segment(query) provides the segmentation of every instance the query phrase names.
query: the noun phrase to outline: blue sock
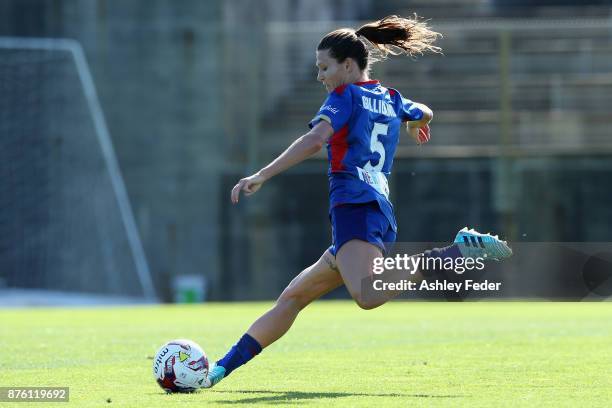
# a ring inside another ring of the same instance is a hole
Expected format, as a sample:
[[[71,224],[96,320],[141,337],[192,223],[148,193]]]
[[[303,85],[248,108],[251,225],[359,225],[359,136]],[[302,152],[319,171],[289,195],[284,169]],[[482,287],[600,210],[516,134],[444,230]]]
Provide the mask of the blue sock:
[[[232,371],[245,364],[262,351],[261,345],[251,336],[245,333],[240,339],[227,353],[222,359],[218,360],[216,364],[224,367],[226,371],[224,376],[227,377]]]

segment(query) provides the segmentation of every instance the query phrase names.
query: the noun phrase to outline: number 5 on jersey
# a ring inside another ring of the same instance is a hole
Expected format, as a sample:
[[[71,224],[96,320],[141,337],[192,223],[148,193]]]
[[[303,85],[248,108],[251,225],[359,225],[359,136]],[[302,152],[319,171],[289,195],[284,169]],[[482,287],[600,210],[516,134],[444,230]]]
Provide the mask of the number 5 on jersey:
[[[378,138],[378,136],[387,136],[388,126],[387,124],[377,123],[375,121],[372,131],[370,141],[370,149],[372,153],[379,152],[380,158],[376,166],[373,166],[370,161],[363,167],[367,171],[373,171],[380,172],[384,166],[385,158],[385,149],[383,144]]]

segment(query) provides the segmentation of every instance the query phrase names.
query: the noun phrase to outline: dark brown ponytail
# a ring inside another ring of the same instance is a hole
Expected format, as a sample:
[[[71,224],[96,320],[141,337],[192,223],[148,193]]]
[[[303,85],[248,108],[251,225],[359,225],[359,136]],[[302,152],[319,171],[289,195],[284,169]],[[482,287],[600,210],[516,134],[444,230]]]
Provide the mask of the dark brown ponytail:
[[[364,25],[354,33],[358,36],[362,36],[375,46],[382,52],[383,56],[390,54],[396,55],[404,53],[412,56],[426,52],[440,53],[442,48],[432,45],[441,34],[431,30],[425,21],[419,19],[415,13],[412,18],[403,18],[395,15],[387,16],[380,20],[370,23]]]
[[[377,57],[371,57],[366,43],[370,43],[379,53],[381,58],[385,58],[388,54],[397,55],[402,53],[413,56],[428,52],[441,53],[441,48],[432,44],[442,35],[430,29],[426,22],[422,20],[415,14],[412,18],[403,18],[395,15],[387,16],[380,20],[366,24],[355,31],[347,28],[336,30],[324,36],[316,49],[321,50],[329,49],[330,53],[338,62],[342,62],[347,58],[354,58],[361,70],[365,70],[372,62],[376,61]]]

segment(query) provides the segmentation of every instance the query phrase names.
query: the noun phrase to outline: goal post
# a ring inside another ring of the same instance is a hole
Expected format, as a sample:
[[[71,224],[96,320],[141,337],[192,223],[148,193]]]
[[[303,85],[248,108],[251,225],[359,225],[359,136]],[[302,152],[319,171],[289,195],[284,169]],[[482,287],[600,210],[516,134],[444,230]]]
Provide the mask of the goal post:
[[[82,47],[77,41],[69,39],[47,39],[0,37],[0,120],[0,204],[4,207],[0,216],[0,276],[8,287],[24,287],[139,296],[155,302],[157,297],[126,189],[96,90]]]

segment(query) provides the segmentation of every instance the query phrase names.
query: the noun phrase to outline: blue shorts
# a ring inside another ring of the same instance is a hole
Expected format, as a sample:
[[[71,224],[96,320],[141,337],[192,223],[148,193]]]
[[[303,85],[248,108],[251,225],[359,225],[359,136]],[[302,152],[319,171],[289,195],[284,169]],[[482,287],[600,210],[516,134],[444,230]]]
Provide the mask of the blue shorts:
[[[374,201],[365,203],[339,205],[331,209],[330,214],[330,219],[332,226],[332,244],[329,249],[332,255],[335,256],[342,245],[351,240],[356,239],[372,243],[380,248],[385,255],[390,250],[389,245],[394,243],[396,239],[396,233],[393,228],[388,219],[380,209],[378,203]]]

